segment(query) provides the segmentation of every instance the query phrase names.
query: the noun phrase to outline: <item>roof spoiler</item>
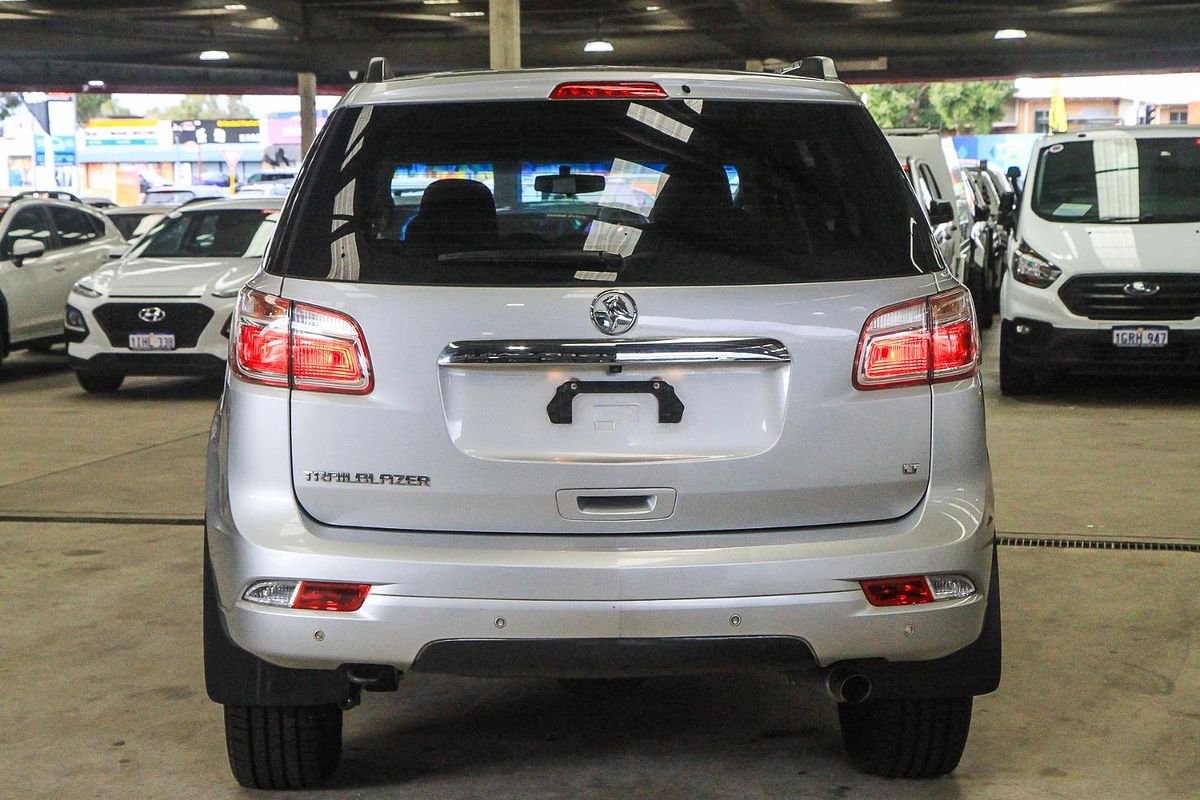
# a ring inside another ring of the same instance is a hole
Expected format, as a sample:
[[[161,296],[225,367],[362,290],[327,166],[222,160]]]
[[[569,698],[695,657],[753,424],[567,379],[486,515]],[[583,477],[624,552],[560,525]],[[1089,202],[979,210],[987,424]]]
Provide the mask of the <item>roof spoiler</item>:
[[[375,57],[370,60],[363,82],[370,83],[375,83],[385,81],[394,78],[395,76],[391,69],[390,64],[388,59],[384,57]]]
[[[809,56],[801,59],[779,70],[779,74],[826,80],[839,80],[835,64],[832,58],[824,56]]]

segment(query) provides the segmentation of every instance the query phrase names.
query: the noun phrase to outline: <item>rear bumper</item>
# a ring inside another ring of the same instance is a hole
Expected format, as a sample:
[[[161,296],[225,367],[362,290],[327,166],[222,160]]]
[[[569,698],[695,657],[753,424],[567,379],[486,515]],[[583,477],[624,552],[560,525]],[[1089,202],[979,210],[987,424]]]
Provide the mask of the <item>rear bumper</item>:
[[[167,376],[186,375],[217,376],[224,372],[227,361],[215,355],[200,353],[122,354],[114,353],[102,353],[85,360],[74,356],[69,359],[71,367],[77,372],[99,374],[118,374],[132,376]]]
[[[705,669],[744,668],[743,646],[755,640],[786,642],[792,669],[875,660],[923,663],[959,652],[979,639],[986,615],[994,539],[990,477],[982,427],[982,398],[978,379],[934,388],[936,422],[928,493],[910,514],[885,522],[808,528],[666,534],[556,535],[390,531],[328,527],[308,517],[296,504],[287,459],[263,458],[264,453],[288,453],[287,414],[265,412],[286,407],[286,391],[240,384],[226,392],[214,421],[209,453],[207,533],[218,599],[215,612],[229,641],[266,663],[295,670],[333,670],[348,664],[387,665],[399,670],[511,674],[514,660],[533,664],[548,641],[561,652],[585,652],[596,640],[615,647],[622,660],[642,652],[649,660],[622,665],[623,675],[655,671],[663,656],[645,643],[717,642],[716,654],[697,661]],[[271,577],[372,583],[366,603],[355,613],[338,613],[269,608],[240,599],[250,583]],[[979,589],[973,597],[894,609],[869,606],[857,582],[868,577],[957,572],[969,576]],[[544,658],[545,672],[579,675],[578,656],[556,666]],[[470,670],[444,654],[487,653]],[[228,447],[229,438],[255,447]],[[598,664],[591,674],[610,674]]]
[[[1123,348],[1112,345],[1112,328],[1139,324],[1114,322],[1101,329],[1078,329],[1057,327],[1048,322],[1021,317],[1002,321],[1001,344],[1006,358],[1021,366],[1093,374],[1125,373],[1147,375],[1200,375],[1200,330],[1182,329],[1171,323],[1144,323],[1170,328],[1168,344],[1160,348]],[[1018,324],[1029,330],[1023,333],[1016,332]]]

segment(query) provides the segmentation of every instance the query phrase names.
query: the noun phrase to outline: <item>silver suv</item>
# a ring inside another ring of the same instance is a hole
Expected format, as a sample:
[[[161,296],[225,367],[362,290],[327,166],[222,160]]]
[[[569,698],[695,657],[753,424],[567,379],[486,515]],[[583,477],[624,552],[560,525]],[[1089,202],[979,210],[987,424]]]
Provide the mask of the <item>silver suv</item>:
[[[654,675],[753,669],[824,675],[853,761],[870,773],[924,778],[953,771],[965,746],[974,695],[994,691],[1000,678],[999,595],[977,332],[969,295],[942,265],[921,208],[872,118],[823,60],[805,60],[795,75],[593,69],[482,73],[376,80],[355,87],[334,111],[305,163],[260,271],[242,291],[232,322],[230,370],[209,446],[204,648],[209,696],[224,707],[231,769],[244,786],[298,789],[323,782],[339,763],[342,716],[366,691],[391,691],[406,671],[482,676],[548,676],[587,686]]]

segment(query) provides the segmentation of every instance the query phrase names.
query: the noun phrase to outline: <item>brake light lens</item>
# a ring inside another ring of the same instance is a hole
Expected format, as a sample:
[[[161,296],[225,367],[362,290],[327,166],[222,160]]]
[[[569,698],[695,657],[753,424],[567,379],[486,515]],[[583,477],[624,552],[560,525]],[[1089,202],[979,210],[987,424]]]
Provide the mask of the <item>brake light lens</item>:
[[[962,287],[878,310],[868,318],[860,335],[853,376],[854,387],[865,390],[934,383],[964,378],[974,374],[979,364],[980,352],[974,311],[969,292]]]
[[[373,388],[373,377],[364,335],[354,320],[343,313],[288,300],[247,288],[242,290],[233,319],[230,360],[234,373],[247,382],[303,390],[367,395]]]
[[[549,94],[549,99],[559,100],[582,99],[668,99],[668,94],[658,83],[642,81],[588,81],[561,83]]]

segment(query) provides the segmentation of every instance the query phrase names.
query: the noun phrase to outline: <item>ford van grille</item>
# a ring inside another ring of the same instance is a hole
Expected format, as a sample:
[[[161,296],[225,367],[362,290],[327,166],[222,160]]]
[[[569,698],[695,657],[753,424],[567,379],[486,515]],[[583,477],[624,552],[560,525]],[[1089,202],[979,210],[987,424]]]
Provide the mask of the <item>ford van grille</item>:
[[[1080,276],[1069,279],[1059,290],[1059,296],[1070,311],[1077,315],[1099,320],[1187,320],[1200,316],[1200,274],[1124,274],[1122,275]]]

